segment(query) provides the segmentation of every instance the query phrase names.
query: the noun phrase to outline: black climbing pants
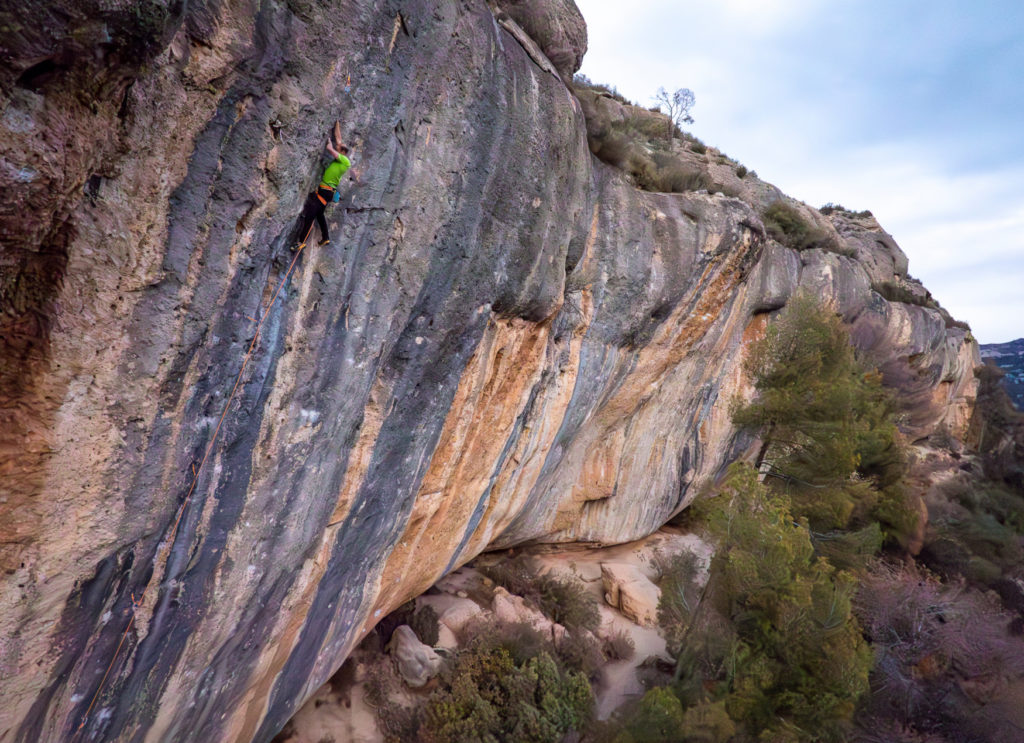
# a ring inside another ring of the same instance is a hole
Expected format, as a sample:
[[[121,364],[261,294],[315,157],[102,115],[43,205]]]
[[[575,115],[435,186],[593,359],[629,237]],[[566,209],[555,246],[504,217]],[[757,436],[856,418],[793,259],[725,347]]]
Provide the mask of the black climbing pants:
[[[327,225],[324,213],[327,204],[333,200],[334,190],[320,186],[315,192],[309,194],[303,208],[301,219],[301,226],[299,237],[301,242],[307,241],[312,228],[312,224],[315,219],[319,227],[322,242],[329,238]]]

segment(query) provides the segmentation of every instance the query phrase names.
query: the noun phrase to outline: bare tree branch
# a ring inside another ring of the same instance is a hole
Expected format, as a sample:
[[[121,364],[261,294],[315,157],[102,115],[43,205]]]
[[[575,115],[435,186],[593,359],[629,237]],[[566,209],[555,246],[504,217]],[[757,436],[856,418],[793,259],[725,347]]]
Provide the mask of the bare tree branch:
[[[684,123],[691,124],[695,121],[689,113],[695,103],[695,94],[688,88],[681,88],[670,94],[661,86],[654,97],[655,102],[662,108],[669,118],[668,130],[670,140],[674,137],[675,129]]]

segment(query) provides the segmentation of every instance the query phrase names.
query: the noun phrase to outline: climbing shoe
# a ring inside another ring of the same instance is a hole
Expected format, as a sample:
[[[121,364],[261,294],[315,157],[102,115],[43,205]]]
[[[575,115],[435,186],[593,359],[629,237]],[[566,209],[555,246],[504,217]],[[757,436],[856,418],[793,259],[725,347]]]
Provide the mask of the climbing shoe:
[[[292,250],[293,252],[297,252],[305,247],[305,242],[294,245],[293,244]]]
[[[330,239],[329,238],[321,240],[318,244],[320,247],[325,246],[329,244],[330,243]]]

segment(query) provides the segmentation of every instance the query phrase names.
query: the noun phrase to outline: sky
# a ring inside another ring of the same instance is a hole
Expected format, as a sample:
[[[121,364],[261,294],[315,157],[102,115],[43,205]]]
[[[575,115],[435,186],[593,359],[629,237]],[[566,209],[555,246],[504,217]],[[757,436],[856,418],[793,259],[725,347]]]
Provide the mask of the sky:
[[[747,166],[791,196],[817,207],[832,201],[854,210],[870,209],[909,257],[909,270],[955,318],[967,321],[981,344],[1024,338],[1024,3],[1020,0],[635,0],[575,0],[588,24],[589,48],[580,71],[595,82],[611,85],[631,100],[650,106],[656,89],[689,87],[696,95],[691,133]]]

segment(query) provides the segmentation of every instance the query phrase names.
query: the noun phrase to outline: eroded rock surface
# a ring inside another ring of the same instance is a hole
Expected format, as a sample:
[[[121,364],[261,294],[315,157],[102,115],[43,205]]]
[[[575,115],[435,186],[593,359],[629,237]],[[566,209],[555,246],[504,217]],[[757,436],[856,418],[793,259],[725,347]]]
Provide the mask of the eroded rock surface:
[[[964,429],[972,400],[976,345],[933,310],[885,301],[870,289],[872,277],[905,273],[905,261],[876,224],[831,227],[857,256],[793,252],[767,241],[755,206],[774,192],[767,185],[739,200],[715,194],[645,194],[589,155],[580,103],[482,3],[344,1],[329,6],[305,1],[102,4],[60,2],[3,11],[0,75],[2,288],[0,473],[0,740],[268,741],[378,619],[484,549],[531,541],[620,543],[653,532],[752,444],[729,425],[729,402],[740,389],[743,346],[799,285],[833,298],[863,347],[913,402],[908,421],[915,435]],[[294,219],[323,166],[318,154],[333,120],[340,119],[355,164],[331,219],[332,245],[302,253],[275,304],[270,299],[290,266]],[[573,4],[522,3],[558,12],[561,36],[546,39],[523,18],[516,22],[563,75],[583,49]]]

